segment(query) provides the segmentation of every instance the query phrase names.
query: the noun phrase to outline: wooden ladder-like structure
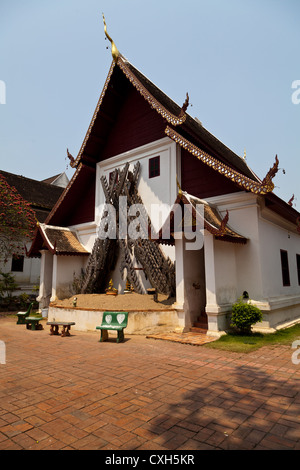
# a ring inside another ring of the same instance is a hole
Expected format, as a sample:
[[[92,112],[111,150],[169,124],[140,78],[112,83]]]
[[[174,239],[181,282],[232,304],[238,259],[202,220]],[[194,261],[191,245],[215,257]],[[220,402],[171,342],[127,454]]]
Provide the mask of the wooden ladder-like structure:
[[[129,162],[121,169],[114,170],[108,183],[105,176],[101,176],[101,183],[105,195],[106,207],[113,206],[115,211],[113,215],[114,221],[108,216],[109,211],[105,209],[100,223],[104,223],[104,231],[109,232],[112,224],[116,224],[116,238],[97,237],[91,254],[88,263],[81,290],[82,294],[104,292],[116,264],[119,253],[121,258],[120,269],[124,280],[125,270],[127,279],[137,293],[146,293],[134,266],[134,259],[141,266],[146,278],[157,292],[174,298],[176,292],[175,273],[175,265],[169,258],[164,255],[159,244],[149,238],[152,227],[151,221],[144,206],[141,198],[137,190],[137,184],[140,173],[140,163],[138,162],[134,165],[133,172],[129,171]],[[127,221],[127,229],[131,219],[127,217],[128,209],[134,204],[139,204],[140,211],[139,218],[144,222],[140,224],[140,236],[136,238],[126,238],[119,237],[120,228],[119,224],[120,216]],[[125,207],[119,204],[121,196],[126,196],[127,206]]]

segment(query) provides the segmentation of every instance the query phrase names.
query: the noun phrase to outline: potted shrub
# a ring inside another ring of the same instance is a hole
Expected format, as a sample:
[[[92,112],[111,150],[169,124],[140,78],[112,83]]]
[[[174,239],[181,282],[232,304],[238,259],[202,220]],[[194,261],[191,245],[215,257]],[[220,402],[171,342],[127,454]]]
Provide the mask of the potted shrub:
[[[262,314],[261,310],[257,307],[251,304],[251,300],[240,298],[238,300],[232,307],[231,326],[236,328],[243,334],[251,334],[252,325],[262,321]]]

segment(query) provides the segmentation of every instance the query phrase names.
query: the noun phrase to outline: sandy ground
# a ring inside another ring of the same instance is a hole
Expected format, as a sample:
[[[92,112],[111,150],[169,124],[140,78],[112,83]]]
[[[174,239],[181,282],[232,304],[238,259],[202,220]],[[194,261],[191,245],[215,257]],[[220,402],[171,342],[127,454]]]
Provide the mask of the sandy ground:
[[[116,296],[101,294],[79,294],[70,298],[54,302],[50,305],[69,307],[73,307],[73,301],[75,296],[77,299],[77,308],[92,308],[104,310],[109,309],[113,309],[124,310],[128,309],[133,310],[148,310],[152,309],[157,310],[168,309],[172,308],[172,304],[175,302],[175,298],[168,299],[166,295],[158,294],[158,300],[156,303],[153,299],[153,295],[147,294],[143,295],[135,293],[131,293],[127,294],[120,294]]]

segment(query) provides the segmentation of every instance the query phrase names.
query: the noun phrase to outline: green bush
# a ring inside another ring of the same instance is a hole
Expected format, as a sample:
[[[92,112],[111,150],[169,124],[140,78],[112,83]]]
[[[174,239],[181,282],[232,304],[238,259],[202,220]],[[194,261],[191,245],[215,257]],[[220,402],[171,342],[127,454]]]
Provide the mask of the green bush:
[[[251,327],[258,322],[262,322],[262,313],[260,309],[256,306],[252,305],[250,301],[245,302],[241,297],[232,307],[231,326],[238,328],[242,334],[247,334],[251,333]]]
[[[18,299],[20,303],[20,307],[24,309],[28,306],[30,302],[30,298],[28,294],[27,293],[23,293],[18,296]]]

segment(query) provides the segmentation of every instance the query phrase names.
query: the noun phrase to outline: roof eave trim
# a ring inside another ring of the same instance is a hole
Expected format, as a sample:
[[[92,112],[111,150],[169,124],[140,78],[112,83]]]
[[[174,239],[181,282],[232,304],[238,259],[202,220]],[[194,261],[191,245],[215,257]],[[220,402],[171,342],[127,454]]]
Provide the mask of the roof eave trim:
[[[47,235],[45,230],[46,224],[39,224],[39,230],[45,243],[49,250],[52,254],[56,254],[56,248],[50,241]]]
[[[169,111],[153,96],[128,67],[122,57],[119,57],[117,63],[119,67],[130,82],[136,89],[141,95],[150,105],[156,111],[169,123],[175,126],[180,125],[184,123],[186,119],[186,115],[185,111],[188,105],[188,93],[187,98],[178,116],[174,115]]]
[[[253,180],[221,162],[196,146],[182,136],[169,126],[167,126],[165,130],[165,134],[179,145],[201,161],[239,186],[246,190],[254,193],[263,195],[272,192],[274,188],[274,184],[272,180],[278,170],[278,160],[277,155],[275,163],[264,179],[262,183]]]
[[[116,60],[113,60],[102,91],[86,134],[76,159],[70,161],[70,167],[77,167],[84,152],[86,145],[91,133],[100,108],[108,87],[115,66],[117,65],[131,83],[141,95],[150,105],[157,112],[164,118],[166,119],[169,124],[176,126],[183,124],[186,119],[186,109],[188,105],[188,93],[185,103],[184,103],[178,116],[174,115],[163,106],[145,87],[129,68],[126,64],[126,59],[120,54]]]

